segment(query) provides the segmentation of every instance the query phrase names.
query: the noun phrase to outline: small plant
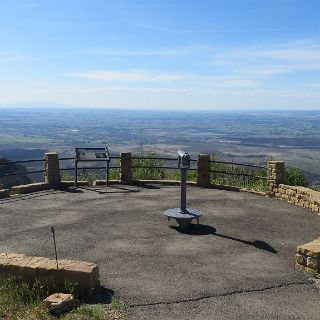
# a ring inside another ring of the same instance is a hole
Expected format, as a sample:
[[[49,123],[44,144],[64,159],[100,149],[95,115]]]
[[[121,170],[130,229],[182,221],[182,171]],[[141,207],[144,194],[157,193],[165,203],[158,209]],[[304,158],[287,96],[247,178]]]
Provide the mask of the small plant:
[[[316,270],[310,270],[308,273],[309,277],[312,278],[316,279],[320,279],[320,269]]]
[[[111,303],[108,306],[109,308],[118,310],[122,310],[124,308],[124,304],[121,300],[117,299],[112,299]]]
[[[73,294],[74,296],[78,296],[79,294],[79,288],[78,283],[70,281],[65,281],[64,286],[66,294],[67,293]]]

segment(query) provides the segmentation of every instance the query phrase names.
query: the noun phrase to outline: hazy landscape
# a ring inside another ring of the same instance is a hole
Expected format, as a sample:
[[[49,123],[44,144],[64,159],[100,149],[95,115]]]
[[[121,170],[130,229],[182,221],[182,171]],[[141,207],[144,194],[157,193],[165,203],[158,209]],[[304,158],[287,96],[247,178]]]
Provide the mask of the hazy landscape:
[[[103,146],[107,145],[112,153],[116,154],[122,151],[130,151],[136,154],[148,152],[154,152],[161,155],[175,155],[178,148],[182,148],[194,155],[201,153],[215,153],[219,159],[239,161],[246,163],[257,163],[265,161],[268,156],[285,161],[287,165],[298,167],[304,171],[314,185],[319,185],[320,177],[320,129],[319,125],[320,117],[320,111],[211,111],[194,111],[190,112],[170,111],[91,109],[14,109],[2,108],[0,114],[0,156],[13,160],[41,158],[44,151],[56,151],[62,156],[72,156],[74,146]]]

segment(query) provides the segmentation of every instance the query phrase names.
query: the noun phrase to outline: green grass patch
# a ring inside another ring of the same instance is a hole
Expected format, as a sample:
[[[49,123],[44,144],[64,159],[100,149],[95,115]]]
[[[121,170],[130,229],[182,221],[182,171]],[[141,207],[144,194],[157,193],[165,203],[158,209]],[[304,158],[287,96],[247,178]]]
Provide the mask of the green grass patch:
[[[37,282],[32,285],[30,285],[17,278],[11,277],[12,278],[0,279],[0,319],[5,320],[52,320],[56,319],[63,320],[105,320],[122,319],[124,304],[118,300],[114,300],[108,305],[86,305],[84,304],[68,312],[63,314],[58,317],[50,314],[47,309],[43,301],[49,294],[47,286]],[[70,289],[74,289],[74,286],[69,284]]]

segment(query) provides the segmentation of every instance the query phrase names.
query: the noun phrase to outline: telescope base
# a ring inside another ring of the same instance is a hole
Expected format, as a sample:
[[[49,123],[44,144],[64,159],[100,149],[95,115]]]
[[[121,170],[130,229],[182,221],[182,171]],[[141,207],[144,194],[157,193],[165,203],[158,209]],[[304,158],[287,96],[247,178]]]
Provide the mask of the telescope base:
[[[167,209],[164,213],[165,217],[166,215],[170,224],[170,219],[174,219],[177,221],[179,228],[183,231],[187,230],[191,223],[193,219],[197,219],[197,224],[199,224],[199,219],[202,215],[202,213],[196,209],[188,208],[184,211],[179,208],[174,208],[170,209]]]

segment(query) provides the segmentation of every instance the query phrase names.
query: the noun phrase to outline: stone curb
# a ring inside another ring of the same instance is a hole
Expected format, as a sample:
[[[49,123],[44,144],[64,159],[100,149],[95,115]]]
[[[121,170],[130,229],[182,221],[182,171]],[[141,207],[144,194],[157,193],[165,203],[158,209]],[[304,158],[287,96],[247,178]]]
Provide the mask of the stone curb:
[[[37,281],[44,283],[48,286],[50,292],[62,292],[66,290],[65,286],[66,282],[75,285],[77,289],[84,294],[89,294],[99,287],[100,283],[99,278],[99,269],[96,264],[82,261],[66,260],[58,260],[58,269],[57,266],[56,261],[45,257],[29,256],[17,253],[0,253],[0,277],[7,277],[12,276],[23,279],[27,283],[33,284]]]
[[[44,182],[39,182],[41,183],[35,183],[24,185],[20,185],[11,187],[11,195],[17,194],[21,194],[34,192],[46,190],[53,188],[49,184]]]

